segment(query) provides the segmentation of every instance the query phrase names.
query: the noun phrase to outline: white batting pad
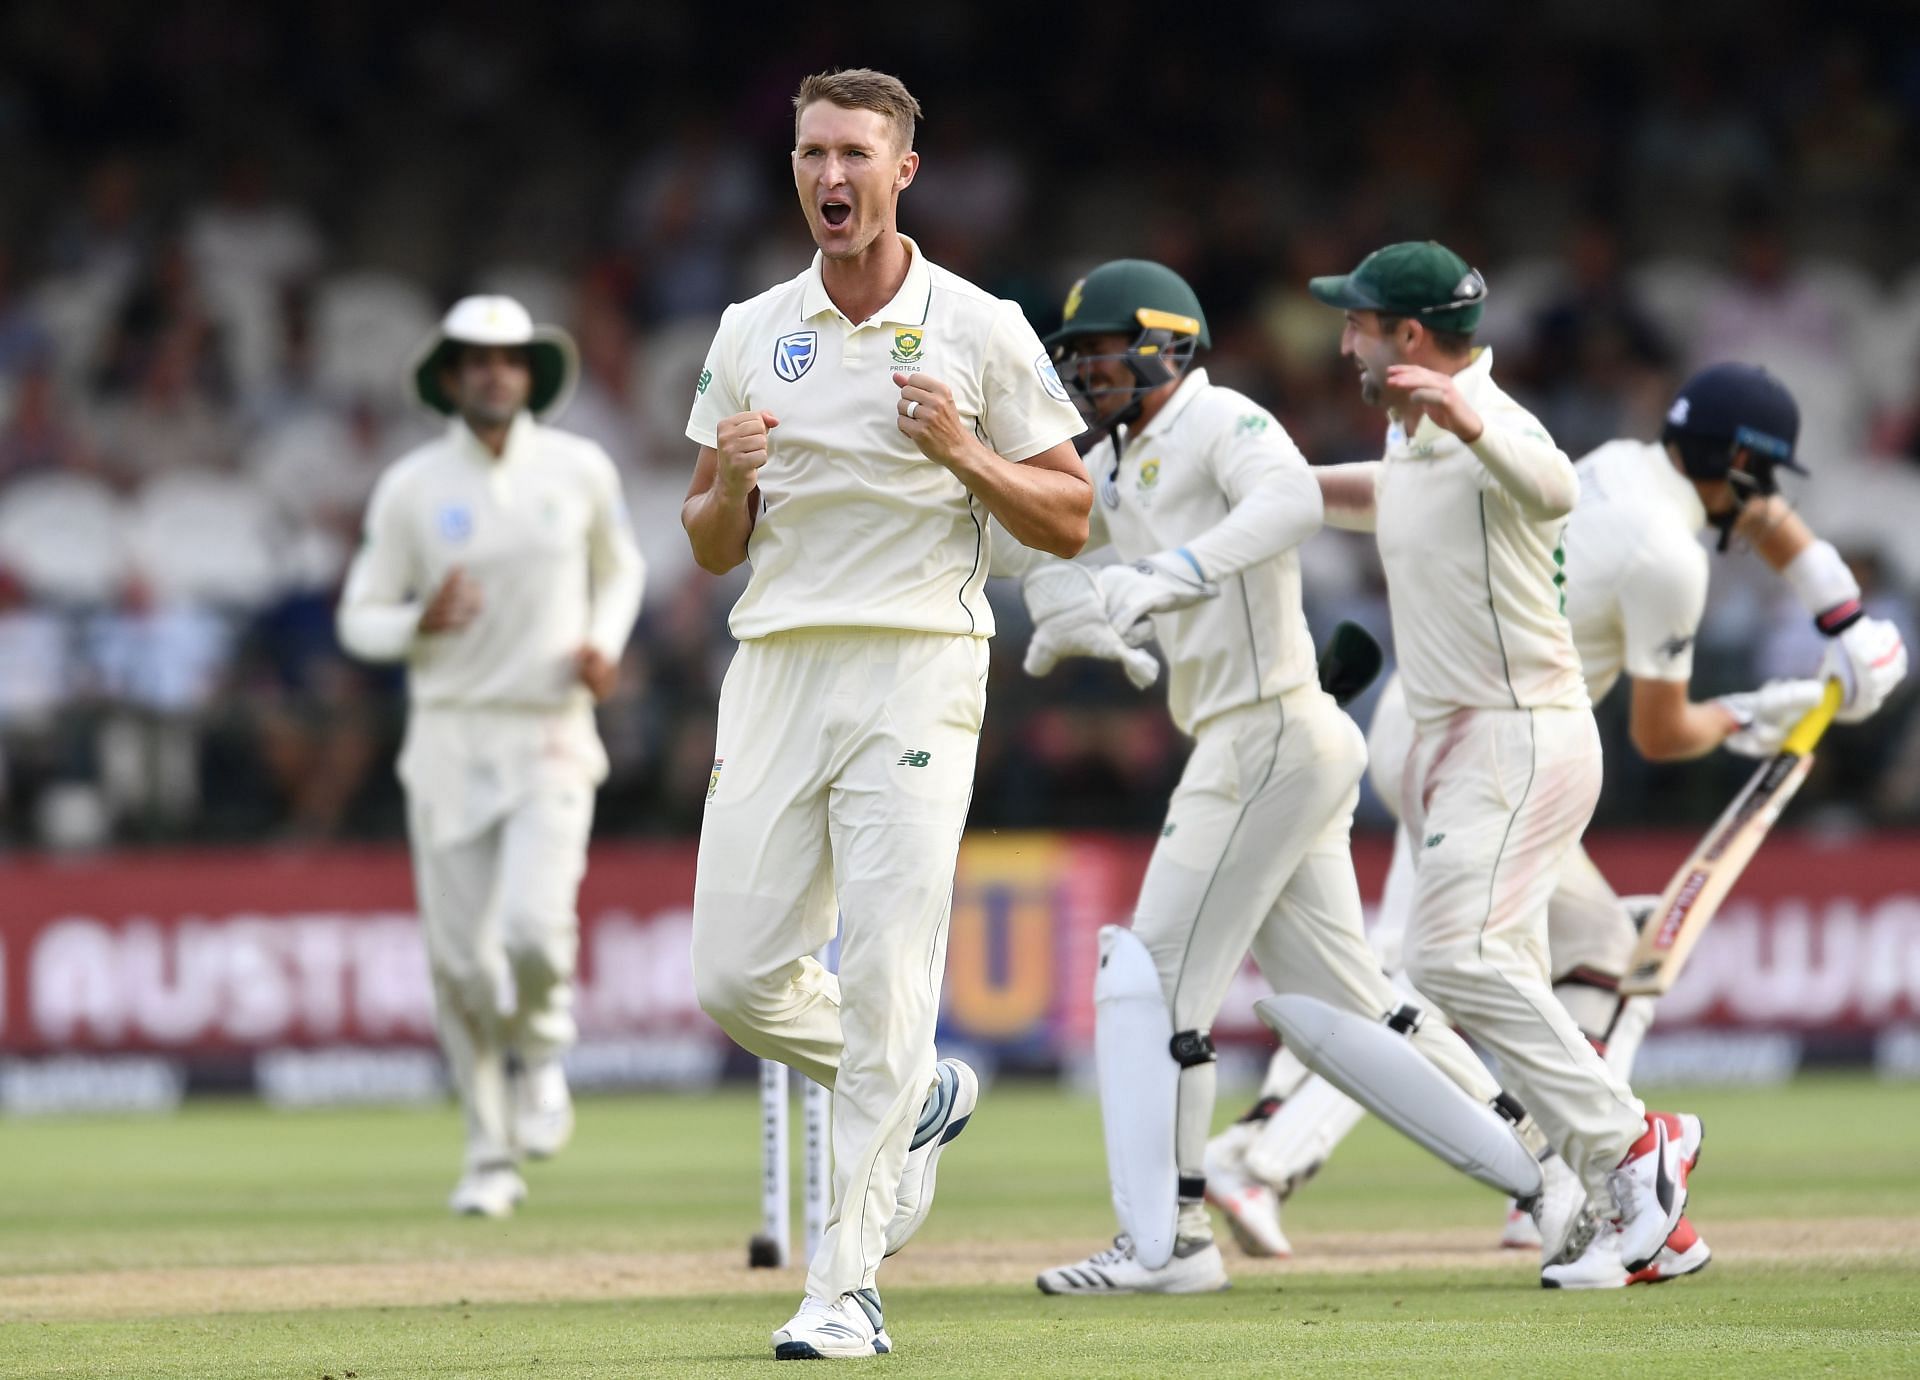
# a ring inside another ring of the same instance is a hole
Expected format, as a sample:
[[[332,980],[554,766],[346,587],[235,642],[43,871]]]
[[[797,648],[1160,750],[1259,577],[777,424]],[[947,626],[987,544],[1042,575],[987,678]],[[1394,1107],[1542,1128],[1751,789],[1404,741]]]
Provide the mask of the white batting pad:
[[[1400,1035],[1384,1025],[1303,995],[1266,997],[1255,1004],[1256,1012],[1310,1068],[1384,1121],[1462,1172],[1517,1198],[1530,1198],[1541,1190],[1540,1168],[1508,1123],[1491,1108],[1475,1102]]]
[[[1113,1201],[1119,1225],[1133,1240],[1138,1261],[1149,1269],[1161,1269],[1171,1258],[1176,1236],[1178,1172],[1175,1161],[1175,1123],[1179,1067],[1171,1054],[1172,1022],[1151,955],[1131,929],[1107,925],[1099,931],[1100,965],[1094,988],[1096,1067]]]

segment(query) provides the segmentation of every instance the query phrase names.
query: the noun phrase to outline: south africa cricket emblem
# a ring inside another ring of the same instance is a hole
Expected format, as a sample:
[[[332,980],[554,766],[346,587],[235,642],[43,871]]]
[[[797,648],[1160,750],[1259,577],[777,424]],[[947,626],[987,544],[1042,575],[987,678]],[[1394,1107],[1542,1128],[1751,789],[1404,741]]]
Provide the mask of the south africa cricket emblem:
[[[917,367],[923,359],[924,331],[912,328],[895,328],[891,360],[894,365],[905,367]]]

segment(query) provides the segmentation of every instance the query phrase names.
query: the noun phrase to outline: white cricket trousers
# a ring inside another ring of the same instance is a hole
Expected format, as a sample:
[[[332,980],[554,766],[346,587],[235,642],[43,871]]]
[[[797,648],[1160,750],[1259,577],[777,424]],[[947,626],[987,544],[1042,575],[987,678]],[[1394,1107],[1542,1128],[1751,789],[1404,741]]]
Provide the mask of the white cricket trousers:
[[[1459,710],[1442,722],[1418,727],[1400,784],[1400,802],[1414,857],[1415,889],[1403,944],[1407,976],[1470,1036],[1499,1059],[1502,1076],[1601,1203],[1607,1202],[1606,1177],[1644,1130],[1644,1108],[1622,1079],[1606,1066],[1553,992],[1547,932],[1548,903],[1597,803],[1601,781],[1601,749],[1592,713],[1585,709]]]
[[[969,802],[985,697],[989,645],[981,638],[884,630],[828,629],[778,633],[742,643],[724,679],[719,705],[714,768],[700,840],[694,903],[693,966],[697,997],[708,1014],[748,1052],[788,1064],[832,1090],[833,1200],[823,1238],[810,1266],[807,1293],[829,1299],[874,1284],[914,1123],[934,1080],[936,1029],[957,852]],[[841,935],[837,978],[811,956],[834,938],[837,915]]]
[[[1208,1032],[1249,950],[1275,992],[1306,994],[1377,1021],[1407,1000],[1383,975],[1366,940],[1350,849],[1350,824],[1366,755],[1358,726],[1315,684],[1269,700],[1219,714],[1198,727],[1195,746],[1173,797],[1138,899],[1133,927],[1155,961],[1176,1031]],[[1186,1067],[1180,1073],[1175,1152],[1185,1216],[1197,1227],[1204,1155],[1217,1089],[1214,1063]],[[1499,1089],[1471,1051],[1439,1019],[1428,1019],[1414,1036],[1417,1048],[1479,1101],[1491,1101]]]
[[[1636,945],[1637,933],[1627,909],[1580,844],[1574,845],[1562,863],[1548,907],[1547,928],[1549,956],[1555,993],[1590,1040],[1602,1043],[1605,1061],[1629,1082],[1634,1058],[1652,1017],[1652,998],[1620,999],[1616,991]],[[1369,773],[1376,790],[1397,821],[1405,817],[1400,791],[1414,743],[1415,725],[1406,707],[1400,680],[1395,675],[1382,692],[1368,733]],[[1388,973],[1403,970],[1401,946],[1415,888],[1415,846],[1403,822],[1396,828],[1392,861],[1371,940]]]
[[[415,883],[435,995],[437,1028],[466,1117],[468,1169],[513,1162],[504,1059],[510,1049],[531,1063],[557,1054],[574,1043],[573,985],[578,947],[577,894],[585,869],[596,794],[589,774],[563,769],[542,773],[504,814],[476,834],[448,843],[433,843],[432,800],[409,794],[409,822]]]

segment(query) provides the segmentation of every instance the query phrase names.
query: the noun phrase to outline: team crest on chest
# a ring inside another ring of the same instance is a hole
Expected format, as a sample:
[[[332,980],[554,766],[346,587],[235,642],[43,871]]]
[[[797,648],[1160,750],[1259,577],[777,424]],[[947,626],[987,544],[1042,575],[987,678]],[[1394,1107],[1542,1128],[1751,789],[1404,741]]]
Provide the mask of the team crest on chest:
[[[474,524],[471,510],[465,504],[451,503],[440,508],[437,520],[438,529],[443,539],[451,544],[458,545],[463,544],[471,538]]]
[[[816,331],[808,330],[785,334],[774,343],[773,366],[778,377],[787,382],[795,382],[805,375],[811,367],[817,354],[818,342]]]
[[[918,366],[923,361],[924,331],[917,328],[895,328],[891,362],[897,366],[910,367]]]

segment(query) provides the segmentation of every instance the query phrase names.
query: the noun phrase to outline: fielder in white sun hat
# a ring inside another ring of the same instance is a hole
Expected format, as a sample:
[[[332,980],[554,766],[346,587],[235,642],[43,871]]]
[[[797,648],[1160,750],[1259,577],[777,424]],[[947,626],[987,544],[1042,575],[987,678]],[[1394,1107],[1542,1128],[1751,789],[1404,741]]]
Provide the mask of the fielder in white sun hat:
[[[570,398],[578,376],[578,353],[572,339],[557,326],[535,325],[525,307],[511,297],[478,294],[457,300],[416,356],[411,373],[417,398],[436,412],[450,416],[457,410],[444,385],[442,374],[457,362],[459,348],[466,345],[519,347],[527,350],[531,379],[528,409],[537,419],[559,411]]]

